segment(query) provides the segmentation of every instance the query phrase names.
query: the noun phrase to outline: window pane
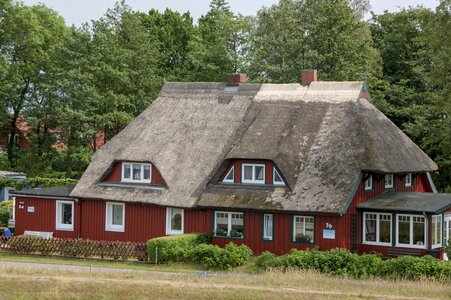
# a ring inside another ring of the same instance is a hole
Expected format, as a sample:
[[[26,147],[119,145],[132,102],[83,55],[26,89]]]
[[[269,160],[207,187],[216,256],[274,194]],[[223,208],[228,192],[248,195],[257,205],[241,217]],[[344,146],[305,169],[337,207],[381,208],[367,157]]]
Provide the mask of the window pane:
[[[182,209],[177,209],[173,208],[171,211],[171,230],[177,231],[181,231],[182,229]]]
[[[113,203],[112,208],[112,225],[123,225],[123,206],[121,205],[114,205]]]
[[[365,219],[365,240],[368,241],[376,242],[376,221],[377,215],[373,214],[366,214]]]
[[[61,223],[63,224],[67,224],[71,225],[72,223],[72,206],[71,204],[63,203],[61,207],[62,207],[62,218]]]
[[[131,179],[131,165],[127,164],[125,164],[124,167],[124,178],[127,179]]]
[[[313,241],[314,233],[313,231],[314,227],[313,220],[315,219],[308,217],[295,217],[295,239],[297,242],[312,243]]]
[[[424,218],[422,217],[412,217],[414,218],[413,223],[413,244],[416,245],[424,245],[425,243],[424,228],[425,230],[424,223]]]
[[[216,230],[215,235],[218,236],[227,236],[228,234],[228,213],[223,213],[217,212],[216,215]]]
[[[392,242],[391,241],[391,216],[387,215],[380,215],[379,230],[379,242],[388,243]]]
[[[143,179],[145,180],[149,180],[150,178],[150,165],[144,165],[143,168]]]
[[[273,215],[267,214],[265,214],[264,217],[264,238],[272,239],[273,231]]]
[[[385,187],[389,187],[393,186],[393,175],[391,174],[387,174],[389,175],[385,175]]]
[[[234,179],[234,168],[232,167],[227,174],[224,179],[225,180],[229,181],[233,181]]]
[[[256,181],[257,180],[261,180],[259,181],[263,180],[264,176],[264,167],[262,166],[255,166]]]
[[[244,179],[246,180],[250,180],[254,179],[252,177],[252,166],[244,166]]]
[[[399,223],[398,224],[398,239],[399,243],[406,244],[410,244],[410,217],[406,216],[399,216],[398,219]]]
[[[244,233],[244,218],[242,213],[232,213],[231,218],[231,222],[232,222],[231,226],[231,230],[230,235],[232,237],[239,237],[239,238],[243,237]]]
[[[133,164],[133,180],[141,180],[141,165],[139,164]]]
[[[276,169],[274,169],[274,182],[277,183],[283,183],[283,181],[281,177]]]

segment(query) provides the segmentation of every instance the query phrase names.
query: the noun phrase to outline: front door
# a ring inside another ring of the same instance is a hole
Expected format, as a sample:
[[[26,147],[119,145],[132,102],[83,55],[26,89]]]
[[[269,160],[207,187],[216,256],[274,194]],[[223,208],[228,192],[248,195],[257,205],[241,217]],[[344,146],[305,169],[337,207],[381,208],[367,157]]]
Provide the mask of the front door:
[[[445,246],[451,243],[451,213],[448,213],[444,215],[444,244]],[[446,252],[444,255],[445,260],[451,259],[447,257]]]

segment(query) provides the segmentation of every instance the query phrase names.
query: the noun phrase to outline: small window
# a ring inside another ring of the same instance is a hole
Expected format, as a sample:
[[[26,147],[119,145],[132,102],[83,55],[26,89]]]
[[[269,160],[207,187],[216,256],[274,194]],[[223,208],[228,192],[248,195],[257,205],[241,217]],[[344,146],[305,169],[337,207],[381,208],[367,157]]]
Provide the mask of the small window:
[[[420,248],[426,248],[426,228],[425,217],[420,215],[397,215],[397,246],[403,247]]]
[[[365,191],[372,190],[373,188],[373,180],[372,175],[368,175],[370,176],[365,180],[364,185],[364,187]]]
[[[279,173],[275,167],[273,167],[273,184],[276,185],[285,185],[285,184],[282,178]]]
[[[384,213],[364,213],[363,220],[363,231],[364,233],[363,238],[363,242],[367,244],[382,245],[391,245],[391,234],[392,230],[391,215]]]
[[[440,248],[442,245],[442,215],[433,215],[432,218],[432,228],[431,232],[432,244],[432,248]]]
[[[74,227],[74,202],[72,201],[56,201],[56,230],[73,231]]]
[[[184,210],[180,208],[167,208],[166,227],[166,235],[172,235],[183,234],[184,232]]]
[[[122,163],[122,182],[130,182],[147,183],[151,183],[151,164],[131,163],[126,162]]]
[[[263,239],[265,240],[272,241],[273,239],[273,214],[264,214],[263,217]]]
[[[214,236],[220,237],[244,238],[244,213],[232,212],[225,212],[219,211],[215,213]]]
[[[405,182],[405,186],[408,187],[412,186],[412,173],[408,173],[404,178]]]
[[[265,184],[265,165],[263,164],[242,164],[242,183],[261,184]]]
[[[107,202],[106,205],[106,231],[124,232],[125,230],[125,204],[123,203],[117,203]]]
[[[228,183],[234,183],[234,166],[232,166],[226,176],[224,177],[223,182]]]
[[[385,183],[384,187],[387,188],[393,188],[394,184],[393,185],[394,180],[393,182],[394,177],[393,174],[386,174],[385,177]]]
[[[314,217],[304,216],[294,216],[293,219],[293,241],[295,242],[304,243],[308,243],[313,244],[314,242]]]

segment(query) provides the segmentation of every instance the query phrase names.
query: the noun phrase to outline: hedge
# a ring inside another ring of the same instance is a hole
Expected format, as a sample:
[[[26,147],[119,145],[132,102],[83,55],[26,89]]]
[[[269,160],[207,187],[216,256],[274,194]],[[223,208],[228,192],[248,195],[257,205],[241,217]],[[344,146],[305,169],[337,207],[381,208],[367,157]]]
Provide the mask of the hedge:
[[[157,260],[161,263],[174,262],[187,261],[191,260],[190,257],[192,248],[200,244],[205,244],[209,243],[210,237],[205,234],[200,234],[195,233],[191,234],[187,234],[155,238],[148,241],[147,245],[148,249],[148,254],[149,260],[154,262]],[[158,258],[156,254],[157,246],[158,248]]]
[[[285,270],[292,269],[312,269],[326,274],[347,276],[357,278],[379,277],[393,279],[402,279],[417,280],[421,278],[430,278],[451,280],[451,262],[441,261],[429,256],[420,257],[404,256],[398,258],[383,260],[377,254],[368,254],[358,255],[347,250],[343,249],[335,249],[328,251],[320,251],[317,249],[311,249],[303,251],[293,249],[287,254],[280,256],[276,256],[269,252],[262,253],[257,259],[257,266],[264,269],[276,268]]]
[[[212,269],[231,270],[232,268],[246,264],[252,256],[253,254],[252,250],[248,246],[244,245],[237,246],[236,244],[232,243],[228,243],[224,248],[220,248],[219,246],[208,244],[199,245],[192,250],[191,255],[193,262],[201,264],[204,268],[208,269]]]

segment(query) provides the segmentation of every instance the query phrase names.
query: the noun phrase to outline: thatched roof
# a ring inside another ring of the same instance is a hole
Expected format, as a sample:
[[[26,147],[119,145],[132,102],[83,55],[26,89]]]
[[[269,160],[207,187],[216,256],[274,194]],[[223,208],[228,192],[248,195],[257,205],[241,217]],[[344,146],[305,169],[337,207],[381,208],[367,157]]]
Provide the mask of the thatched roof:
[[[313,82],[310,86],[304,87],[297,84],[241,84],[237,92],[225,91],[225,83],[167,83],[156,101],[120,133],[95,154],[90,165],[71,195],[80,198],[141,202],[180,207],[208,206],[338,213],[342,211],[345,204],[361,171],[370,170],[385,173],[422,172],[438,169],[435,163],[387,118],[365,99],[359,99],[364,87],[363,82]],[[266,159],[274,161],[281,171],[289,188],[285,191],[270,189],[226,188],[215,185],[228,160],[239,158]],[[140,161],[153,163],[165,179],[168,188],[164,190],[152,190],[141,188],[125,188],[101,185],[100,180],[110,169],[115,161]]]

